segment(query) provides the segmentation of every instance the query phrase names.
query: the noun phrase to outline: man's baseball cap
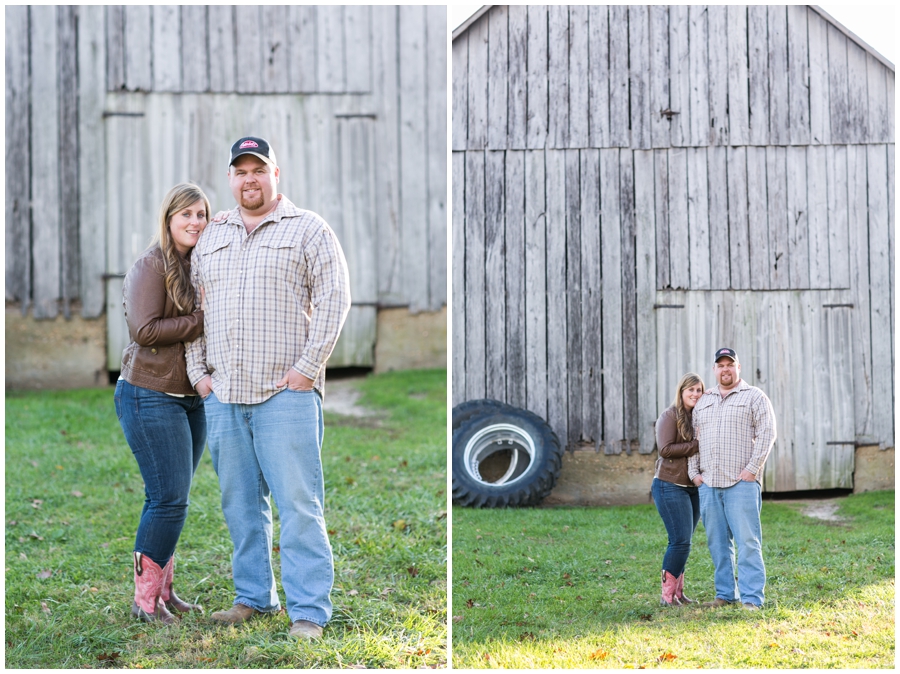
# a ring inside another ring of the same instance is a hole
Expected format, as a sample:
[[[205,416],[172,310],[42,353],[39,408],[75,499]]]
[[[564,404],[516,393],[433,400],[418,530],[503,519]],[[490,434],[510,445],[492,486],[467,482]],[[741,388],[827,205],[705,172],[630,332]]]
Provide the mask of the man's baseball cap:
[[[274,169],[277,165],[275,154],[266,140],[258,137],[245,137],[238,140],[232,145],[229,166],[233,165],[236,159],[242,155],[251,154],[261,159],[267,163]]]
[[[727,357],[732,358],[733,362],[738,363],[739,361],[735,351],[732,349],[727,347],[723,347],[718,350],[715,354],[714,362],[717,362],[719,358],[723,357]]]

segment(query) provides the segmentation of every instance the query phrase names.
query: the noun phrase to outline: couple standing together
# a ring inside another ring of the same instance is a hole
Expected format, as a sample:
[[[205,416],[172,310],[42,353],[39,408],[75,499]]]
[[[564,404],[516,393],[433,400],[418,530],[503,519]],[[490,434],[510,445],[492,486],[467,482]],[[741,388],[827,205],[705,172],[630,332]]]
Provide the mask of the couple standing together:
[[[704,392],[703,380],[692,372],[681,377],[673,404],[663,412],[656,424],[659,457],[652,486],[652,496],[668,533],[668,546],[663,560],[661,604],[679,605],[693,602],[684,595],[684,570],[691,547],[691,539],[698,520],[702,517],[715,570],[715,599],[702,605],[716,608],[740,601],[744,609],[757,610],[763,605],[766,576],[762,555],[760,514],[762,469],[776,438],[774,411],[768,397],[759,389],[748,384],[740,378],[741,367],[734,349],[722,348],[716,352],[714,370],[717,386]],[[737,588],[735,582],[734,545],[737,544]]]
[[[132,614],[145,621],[174,622],[172,612],[200,611],[201,607],[181,601],[172,590],[175,548],[187,515],[191,482],[206,443],[220,484],[222,507],[233,545],[232,565],[236,598],[231,608],[211,614],[214,621],[231,625],[281,609],[272,566],[273,524],[270,497],[274,496],[281,520],[280,555],[291,637],[319,638],[332,613],[333,560],[324,520],[324,483],[321,460],[323,433],[322,397],[326,361],[333,349],[351,304],[346,260],[332,229],[316,214],[299,208],[278,192],[279,170],[274,152],[265,139],[246,136],[233,144],[228,169],[229,186],[238,205],[222,219],[209,222],[210,202],[196,185],[185,183],[172,187],[162,203],[155,240],[127,273],[122,291],[131,342],[125,350],[115,397],[117,415],[144,479],[146,497],[137,532],[133,556],[135,593]]]

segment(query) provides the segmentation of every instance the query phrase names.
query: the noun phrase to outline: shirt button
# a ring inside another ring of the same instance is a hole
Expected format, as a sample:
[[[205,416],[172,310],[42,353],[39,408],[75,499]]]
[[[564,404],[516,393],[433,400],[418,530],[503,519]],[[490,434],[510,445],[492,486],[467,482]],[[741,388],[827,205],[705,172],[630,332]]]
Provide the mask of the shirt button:
[[[157,354],[157,350],[156,348],[152,348],[150,353]]]

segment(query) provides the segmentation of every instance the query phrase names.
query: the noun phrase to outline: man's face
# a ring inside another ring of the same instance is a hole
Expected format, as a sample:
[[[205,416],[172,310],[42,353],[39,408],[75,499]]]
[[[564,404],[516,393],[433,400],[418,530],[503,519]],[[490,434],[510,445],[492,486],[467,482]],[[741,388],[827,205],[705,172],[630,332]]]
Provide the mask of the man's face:
[[[267,211],[277,197],[277,186],[279,170],[276,166],[273,171],[271,166],[261,159],[253,155],[240,156],[231,166],[229,172],[229,182],[233,195],[242,208],[250,214]]]
[[[714,368],[716,379],[720,387],[727,390],[734,387],[740,379],[740,365],[727,356],[724,356],[716,361]]]

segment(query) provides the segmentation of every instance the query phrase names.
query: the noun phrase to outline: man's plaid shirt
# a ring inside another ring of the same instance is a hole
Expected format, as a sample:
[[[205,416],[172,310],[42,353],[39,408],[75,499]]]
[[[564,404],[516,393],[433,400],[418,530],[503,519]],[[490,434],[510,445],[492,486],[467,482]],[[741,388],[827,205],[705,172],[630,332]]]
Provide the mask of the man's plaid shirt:
[[[743,468],[756,475],[757,481],[761,480],[763,466],[776,439],[776,426],[774,413],[771,403],[765,393],[741,380],[737,386],[723,399],[717,387],[707,390],[697,403],[692,413],[692,421],[696,436],[699,440],[699,453],[688,459],[688,474],[692,481],[697,474],[702,474],[704,483],[711,487],[726,488],[740,482],[740,474]]]
[[[291,367],[310,379],[321,394],[324,389],[324,365],[334,347],[351,304],[346,260],[334,233],[319,215],[299,208],[280,194],[278,206],[248,235],[237,207],[225,222],[208,224],[192,253],[191,276],[199,307],[201,286],[205,289],[206,305],[203,335],[186,346],[187,374],[193,386],[209,373],[214,391],[221,403],[259,404],[285,388],[276,386]]]

